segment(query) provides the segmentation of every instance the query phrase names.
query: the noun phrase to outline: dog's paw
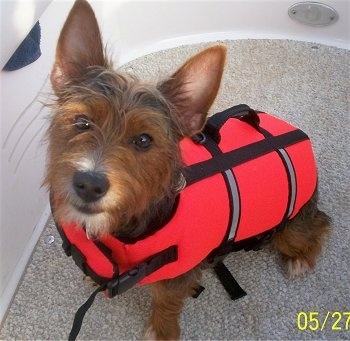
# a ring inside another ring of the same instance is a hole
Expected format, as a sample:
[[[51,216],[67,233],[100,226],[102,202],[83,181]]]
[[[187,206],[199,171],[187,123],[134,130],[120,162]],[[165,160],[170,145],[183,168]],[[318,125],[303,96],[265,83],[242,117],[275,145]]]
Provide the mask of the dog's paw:
[[[177,341],[179,340],[179,336],[175,336],[169,335],[166,333],[166,335],[162,334],[163,333],[158,334],[153,327],[154,326],[149,326],[144,334],[143,341],[164,341],[166,340]]]
[[[143,338],[143,341],[151,341],[158,340],[155,332],[152,326],[149,326],[146,331]]]
[[[85,284],[90,286],[94,287],[98,286],[98,282],[97,284],[90,276],[84,276],[83,280]]]
[[[293,279],[300,276],[304,274],[308,271],[310,270],[310,266],[308,262],[306,260],[300,259],[289,259],[286,263],[287,270],[287,274],[289,279]]]

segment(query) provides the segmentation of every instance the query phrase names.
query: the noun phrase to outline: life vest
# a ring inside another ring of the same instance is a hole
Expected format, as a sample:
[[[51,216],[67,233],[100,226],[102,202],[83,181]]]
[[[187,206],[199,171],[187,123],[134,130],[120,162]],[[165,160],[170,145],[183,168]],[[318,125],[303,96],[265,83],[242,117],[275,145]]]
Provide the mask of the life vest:
[[[106,283],[108,296],[112,297],[125,291],[135,284],[148,284],[156,281],[173,278],[185,273],[205,260],[209,260],[232,251],[257,248],[276,231],[282,228],[288,220],[292,219],[309,200],[315,191],[317,179],[316,166],[311,144],[307,135],[299,129],[284,121],[267,113],[257,112],[244,105],[239,105],[216,114],[209,119],[202,133],[192,138],[184,138],[179,144],[184,165],[183,174],[188,184],[179,194],[176,210],[171,218],[165,225],[150,236],[133,243],[126,243],[112,236],[105,237],[97,241],[88,239],[83,228],[72,222],[55,222],[63,239],[63,247],[68,255],[72,255],[78,266],[98,283]]]

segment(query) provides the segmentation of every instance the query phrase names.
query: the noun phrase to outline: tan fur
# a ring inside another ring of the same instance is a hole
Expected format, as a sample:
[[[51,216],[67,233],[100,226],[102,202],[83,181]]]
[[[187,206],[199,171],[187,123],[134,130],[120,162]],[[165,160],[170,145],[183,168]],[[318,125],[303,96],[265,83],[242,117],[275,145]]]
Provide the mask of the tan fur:
[[[146,339],[152,339],[163,340],[178,340],[180,336],[179,317],[183,307],[184,299],[195,294],[195,289],[198,288],[201,277],[201,272],[199,268],[193,270],[172,280],[166,280],[155,283],[152,286],[152,313],[147,330],[145,334]]]
[[[315,266],[317,258],[321,252],[325,238],[330,231],[330,220],[328,216],[317,208],[317,192],[308,203],[307,203],[294,219],[280,232],[275,235],[270,245],[281,253],[283,262],[285,263],[288,277],[292,279],[303,274]]]
[[[89,236],[97,238],[110,233],[133,241],[152,233],[151,226],[160,225],[171,211],[177,194],[184,187],[184,179],[181,175],[182,164],[178,143],[183,136],[190,136],[200,131],[205,123],[207,113],[218,92],[226,58],[226,48],[220,45],[209,48],[189,59],[173,76],[157,85],[144,84],[137,79],[114,70],[104,54],[102,41],[96,19],[91,8],[85,0],[77,0],[72,9],[61,33],[57,46],[56,57],[51,76],[52,87],[58,98],[53,105],[53,114],[47,135],[48,143],[48,155],[45,184],[52,194],[55,207],[55,217],[57,221],[75,221],[85,226]],[[294,278],[314,266],[329,228],[329,218],[317,208],[316,194],[283,231],[276,234],[271,243],[272,247],[281,253],[287,269],[288,276]],[[185,298],[192,295],[200,280],[201,272],[199,267],[177,278],[152,284],[152,313],[145,335],[146,339],[175,340],[180,338],[179,318]],[[74,180],[80,173],[103,177],[103,182],[92,183],[88,198],[87,182]],[[145,141],[146,147],[139,145]]]

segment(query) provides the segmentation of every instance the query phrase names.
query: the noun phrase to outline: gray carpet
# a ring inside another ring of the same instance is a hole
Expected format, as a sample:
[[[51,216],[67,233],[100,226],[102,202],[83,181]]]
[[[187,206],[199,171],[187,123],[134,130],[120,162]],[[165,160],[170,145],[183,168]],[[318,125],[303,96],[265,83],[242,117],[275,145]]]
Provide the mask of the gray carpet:
[[[209,271],[205,273],[203,284],[206,288],[199,298],[187,300],[181,320],[183,340],[272,340],[350,339],[350,324],[345,315],[337,324],[336,314],[332,318],[332,312],[350,312],[350,255],[349,251],[350,239],[349,222],[350,110],[349,105],[350,83],[350,51],[308,43],[287,41],[247,40],[223,42],[229,47],[228,62],[220,94],[212,111],[221,110],[235,104],[246,103],[254,108],[273,113],[301,127],[312,139],[319,167],[321,208],[333,217],[333,232],[315,269],[306,276],[292,281],[285,279],[278,257],[267,251],[232,254],[225,262],[249,295],[237,301],[231,301],[216,277]],[[61,242],[53,225],[49,223],[38,244],[0,334],[0,339],[66,339],[76,310],[88,297],[93,289],[82,282],[82,275],[71,259],[66,257],[61,248]],[[85,319],[80,338],[87,340],[139,340],[150,309],[149,289],[145,287],[136,287],[119,297],[109,300],[100,294]],[[143,57],[129,64],[128,71],[138,74],[147,79],[159,78],[170,73],[188,57],[208,44],[181,47]],[[299,312],[319,312],[320,326],[315,330],[298,330],[297,317]],[[321,325],[328,312],[331,312],[321,332]],[[47,239],[54,235],[55,241],[50,245]]]

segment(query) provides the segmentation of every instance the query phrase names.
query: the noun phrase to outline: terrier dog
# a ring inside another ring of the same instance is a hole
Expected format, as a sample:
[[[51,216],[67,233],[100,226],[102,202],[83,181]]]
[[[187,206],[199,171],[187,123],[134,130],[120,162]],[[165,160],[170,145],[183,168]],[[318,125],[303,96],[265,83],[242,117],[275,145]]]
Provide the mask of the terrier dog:
[[[92,9],[85,0],[77,0],[74,5],[64,25],[57,44],[56,57],[51,76],[52,87],[57,97],[48,133],[48,157],[45,184],[55,199],[54,217],[58,221],[73,221],[84,227],[91,238],[99,239],[109,234],[135,242],[153,233],[166,222],[177,204],[178,195],[186,185],[182,171],[184,165],[179,145],[182,138],[193,136],[201,132],[207,119],[207,113],[218,92],[226,58],[225,46],[213,46],[196,55],[190,59],[168,79],[155,85],[145,84],[134,77],[112,69],[112,63],[106,58],[98,25]],[[280,252],[289,277],[299,276],[314,266],[329,228],[329,217],[317,208],[317,194],[315,193],[294,217],[286,223],[286,227],[273,235],[270,246]],[[145,335],[148,339],[166,340],[180,338],[179,318],[185,297],[191,296],[199,285],[202,267],[198,266],[175,278],[161,280],[151,284],[153,309]]]

